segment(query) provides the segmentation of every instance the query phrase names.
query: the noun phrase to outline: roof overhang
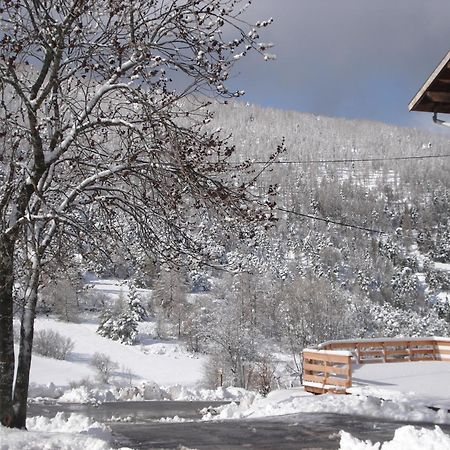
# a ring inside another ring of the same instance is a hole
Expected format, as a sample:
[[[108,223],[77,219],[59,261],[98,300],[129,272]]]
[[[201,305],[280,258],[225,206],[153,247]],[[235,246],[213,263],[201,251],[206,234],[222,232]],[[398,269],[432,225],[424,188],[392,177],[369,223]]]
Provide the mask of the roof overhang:
[[[450,51],[433,72],[419,91],[409,104],[409,111],[417,111],[450,114]]]

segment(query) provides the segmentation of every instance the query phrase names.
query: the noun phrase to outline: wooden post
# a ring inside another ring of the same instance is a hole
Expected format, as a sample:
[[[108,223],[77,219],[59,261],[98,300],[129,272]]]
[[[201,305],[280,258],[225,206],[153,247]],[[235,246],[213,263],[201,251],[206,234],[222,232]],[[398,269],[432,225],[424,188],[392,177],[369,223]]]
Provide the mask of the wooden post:
[[[352,385],[352,360],[350,356],[349,356],[347,368],[347,383],[346,388],[350,388]]]
[[[324,372],[324,374],[322,386],[323,393],[327,392],[326,391],[325,385],[327,385],[328,375],[327,369],[328,363],[328,361],[324,360],[326,361],[323,361],[325,369]]]

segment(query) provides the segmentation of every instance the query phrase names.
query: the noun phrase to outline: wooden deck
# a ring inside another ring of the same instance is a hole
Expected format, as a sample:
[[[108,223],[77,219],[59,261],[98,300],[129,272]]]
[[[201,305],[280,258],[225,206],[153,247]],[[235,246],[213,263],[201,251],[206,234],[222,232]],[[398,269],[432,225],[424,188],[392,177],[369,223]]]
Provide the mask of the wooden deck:
[[[331,341],[320,344],[318,349],[305,349],[303,353],[303,384],[306,391],[314,393],[324,393],[328,392],[339,393],[347,393],[347,389],[352,386],[352,364],[389,363],[425,361],[450,361],[450,339],[438,337],[428,337],[424,338],[379,339]]]

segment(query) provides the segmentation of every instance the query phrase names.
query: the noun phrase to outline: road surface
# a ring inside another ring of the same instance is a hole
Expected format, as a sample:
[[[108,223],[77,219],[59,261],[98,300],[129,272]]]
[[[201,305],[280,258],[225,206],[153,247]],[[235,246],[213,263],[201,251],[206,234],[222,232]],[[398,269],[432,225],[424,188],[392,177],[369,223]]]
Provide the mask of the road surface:
[[[360,416],[318,413],[312,414],[299,414],[253,420],[201,421],[200,410],[212,404],[218,406],[218,402],[157,402],[128,402],[106,403],[96,406],[70,404],[52,405],[29,405],[29,415],[44,415],[52,418],[58,411],[81,413],[106,423],[112,428],[116,447],[127,446],[137,450],[151,450],[156,449],[173,450],[183,448],[205,450],[232,450],[243,449],[262,450],[339,449],[339,431],[344,430],[361,439],[369,439],[373,442],[391,440],[396,429],[408,423],[379,420]],[[176,416],[184,418],[185,422],[159,422],[158,419]],[[434,428],[434,424],[414,423],[414,425]],[[450,425],[440,426],[446,433],[450,434]],[[117,421],[118,416],[127,422]]]

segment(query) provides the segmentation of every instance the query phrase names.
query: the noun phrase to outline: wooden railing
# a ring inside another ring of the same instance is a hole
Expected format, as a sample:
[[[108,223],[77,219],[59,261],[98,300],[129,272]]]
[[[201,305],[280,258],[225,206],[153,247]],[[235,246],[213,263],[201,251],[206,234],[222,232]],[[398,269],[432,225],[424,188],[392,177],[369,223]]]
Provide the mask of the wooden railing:
[[[305,349],[303,352],[303,383],[304,387],[308,392],[319,393],[331,392],[338,393],[346,393],[346,388],[351,387],[351,367],[352,353],[348,351],[321,350]]]
[[[303,378],[305,390],[315,393],[335,392],[344,393],[352,384],[351,374],[352,364],[385,363],[420,361],[450,361],[450,339],[438,337],[429,337],[425,338],[379,339],[330,341],[320,344],[318,349],[305,349],[303,353]]]

